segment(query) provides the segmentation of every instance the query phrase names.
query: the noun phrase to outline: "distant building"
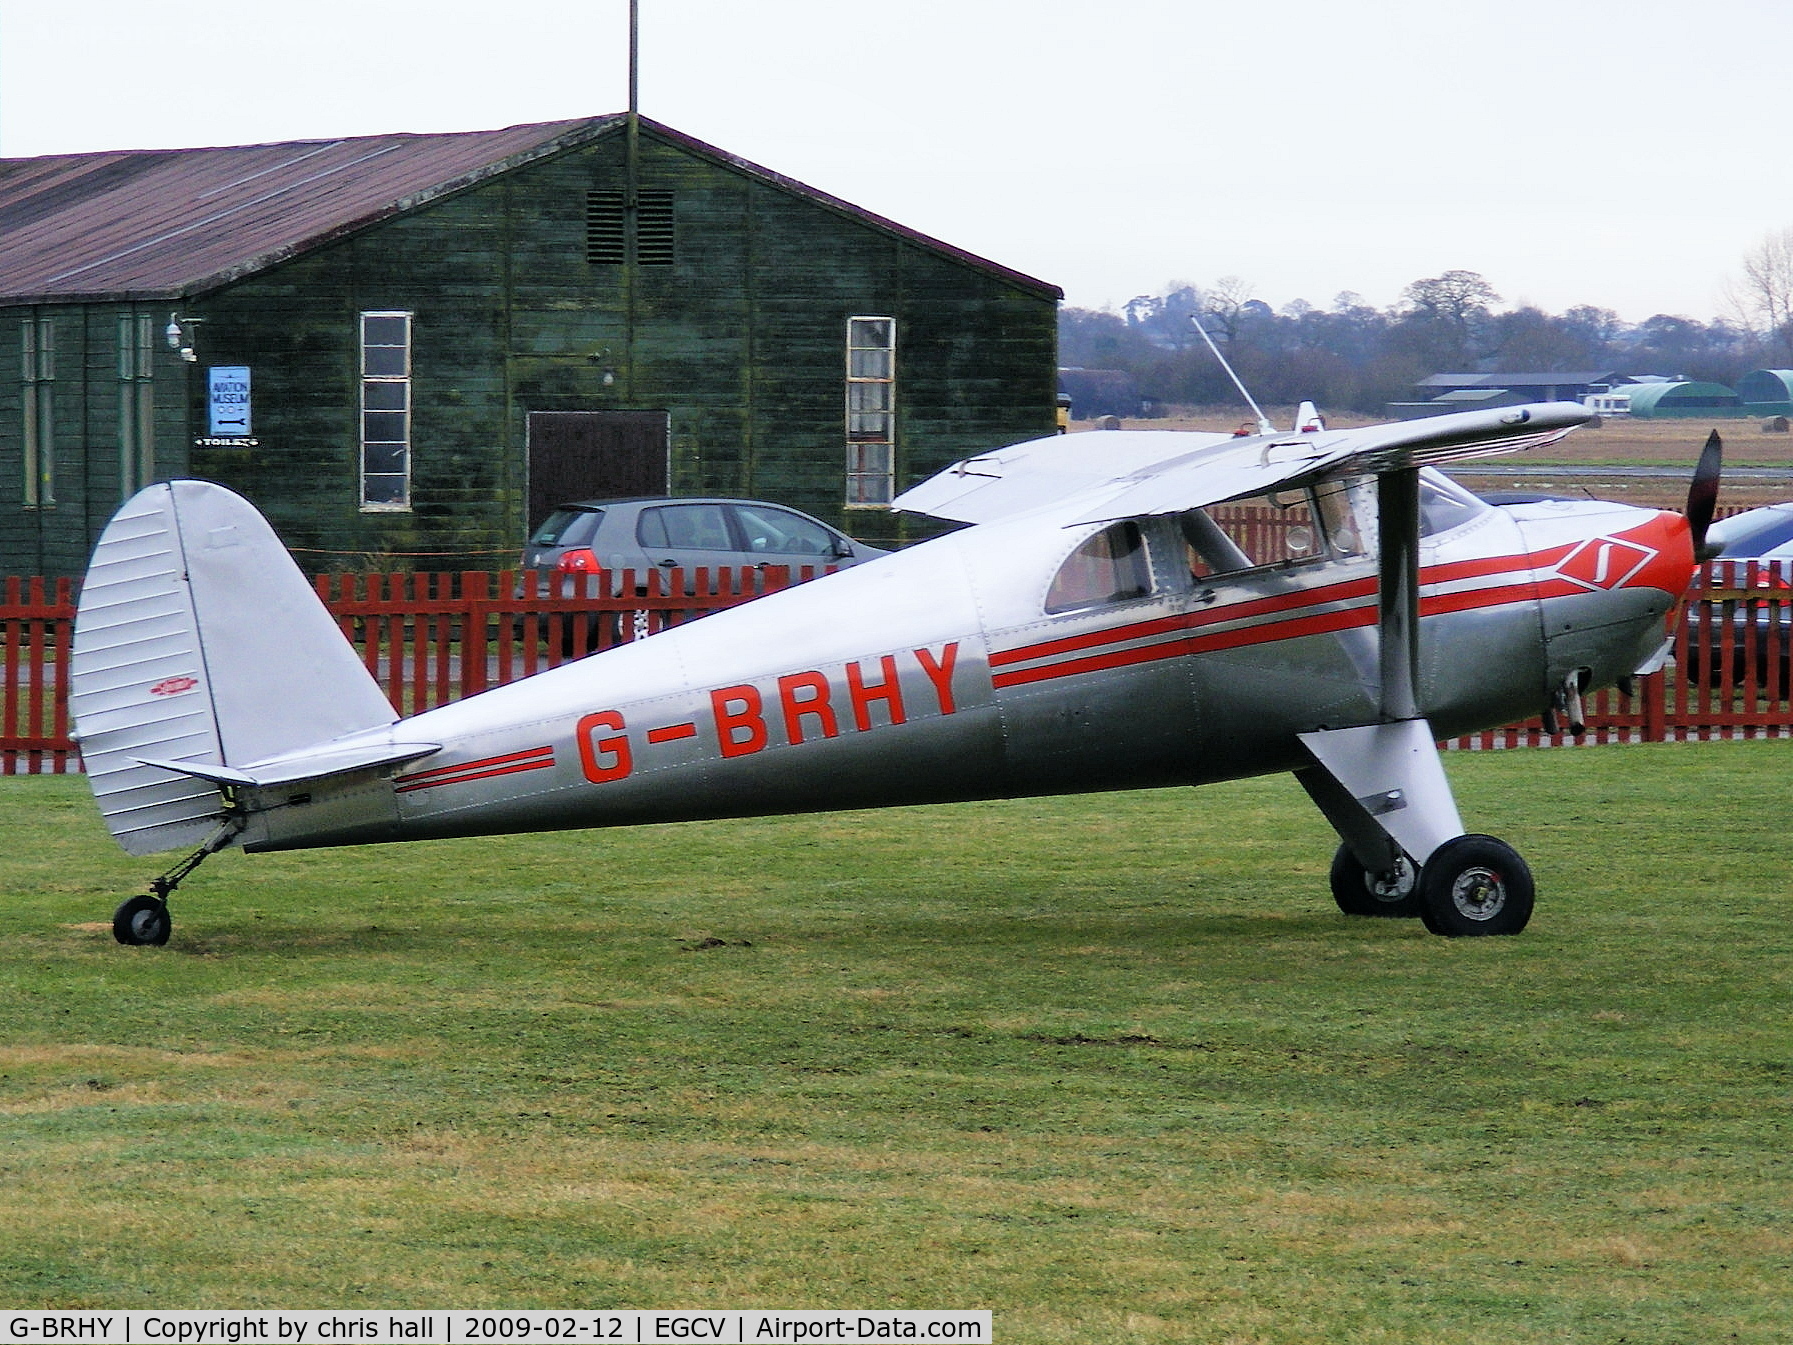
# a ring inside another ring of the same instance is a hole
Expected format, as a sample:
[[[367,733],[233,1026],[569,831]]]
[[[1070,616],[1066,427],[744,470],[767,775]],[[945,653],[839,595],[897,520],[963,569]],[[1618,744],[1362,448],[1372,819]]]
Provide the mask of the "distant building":
[[[1746,413],[1763,417],[1793,415],[1793,370],[1761,369],[1746,374],[1738,383],[1737,392]]]
[[[652,121],[615,115],[455,135],[399,135],[214,149],[89,154],[0,161],[0,339],[11,374],[0,380],[0,573],[78,573],[99,530],[121,499],[149,481],[185,474],[212,478],[249,495],[313,570],[401,552],[422,568],[479,568],[514,557],[530,524],[558,500],[616,493],[673,492],[774,497],[878,539],[897,535],[886,502],[904,486],[978,450],[1053,433],[1058,288],[945,244]]]
[[[1742,413],[1742,402],[1737,392],[1716,383],[1680,380],[1632,383],[1623,389],[1629,396],[1629,414],[1636,418],[1706,417],[1716,414],[1735,415]]]
[[[1622,374],[1609,370],[1484,373],[1475,372],[1434,374],[1416,383],[1414,400],[1390,404],[1389,412],[1398,418],[1408,419],[1462,410],[1555,401],[1582,402],[1589,394],[1608,391],[1612,385],[1626,381]]]

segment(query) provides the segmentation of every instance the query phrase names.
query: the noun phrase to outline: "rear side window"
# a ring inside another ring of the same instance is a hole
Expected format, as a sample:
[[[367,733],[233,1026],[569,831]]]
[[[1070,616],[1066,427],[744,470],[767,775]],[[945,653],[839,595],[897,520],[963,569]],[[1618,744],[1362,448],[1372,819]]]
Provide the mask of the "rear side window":
[[[717,504],[684,504],[648,508],[641,513],[637,534],[639,542],[648,549],[666,549],[730,551],[735,549],[731,536],[724,506]]]
[[[1128,520],[1111,525],[1089,538],[1064,562],[1048,590],[1045,611],[1055,613],[1147,596],[1151,591],[1151,574],[1141,529],[1136,521]]]
[[[532,544],[539,546],[582,545],[592,537],[603,514],[603,510],[562,508],[554,511],[537,529],[530,539]]]

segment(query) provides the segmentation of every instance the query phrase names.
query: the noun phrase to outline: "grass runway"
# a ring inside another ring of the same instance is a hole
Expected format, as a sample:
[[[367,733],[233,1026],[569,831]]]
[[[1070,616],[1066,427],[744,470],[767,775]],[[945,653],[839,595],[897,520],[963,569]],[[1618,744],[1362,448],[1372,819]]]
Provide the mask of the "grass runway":
[[[1439,940],[1412,921],[1346,920],[1325,892],[1331,834],[1290,779],[1185,790],[214,859],[177,894],[170,946],[124,949],[109,936],[110,910],[163,865],[124,857],[103,833],[79,778],[0,780],[7,835],[0,954],[0,1307],[991,1308],[1000,1342],[1784,1342],[1793,1316],[1793,872],[1787,849],[1793,742],[1453,754],[1446,761],[1466,820],[1527,854],[1541,893],[1532,927],[1517,939]]]

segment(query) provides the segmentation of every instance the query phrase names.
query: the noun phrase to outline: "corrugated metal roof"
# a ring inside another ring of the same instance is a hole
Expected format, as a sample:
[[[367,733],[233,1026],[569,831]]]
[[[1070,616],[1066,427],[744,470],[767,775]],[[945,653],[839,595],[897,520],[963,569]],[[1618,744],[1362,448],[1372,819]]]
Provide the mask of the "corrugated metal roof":
[[[164,298],[204,291],[511,167],[599,134],[621,118],[600,118],[512,127],[498,131],[436,135],[394,135],[223,148],[117,152],[0,161],[0,298],[14,302],[72,301],[102,298]]]
[[[1522,387],[1543,387],[1612,382],[1621,376],[1614,371],[1585,370],[1581,371],[1481,373],[1442,373],[1429,376],[1414,386],[1424,388],[1441,387],[1456,388],[1480,387],[1504,389]]]
[[[425,135],[404,134],[221,148],[115,152],[0,160],[0,304],[171,298],[199,294],[531,161],[621,129],[626,118],[612,115],[479,132]],[[950,246],[644,118],[643,131],[881,229],[1055,298],[1058,288]]]

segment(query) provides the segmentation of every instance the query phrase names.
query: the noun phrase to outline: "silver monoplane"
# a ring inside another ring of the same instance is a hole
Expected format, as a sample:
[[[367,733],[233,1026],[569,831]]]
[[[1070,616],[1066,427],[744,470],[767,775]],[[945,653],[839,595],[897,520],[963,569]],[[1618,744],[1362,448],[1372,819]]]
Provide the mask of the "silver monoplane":
[[[1055,436],[966,459],[905,493],[895,506],[971,525],[877,560],[409,718],[400,718],[258,512],[220,486],[181,479],[149,487],[124,505],[100,538],[77,611],[71,703],[89,780],[111,832],[132,855],[198,845],[196,853],[118,908],[113,930],[125,944],[166,942],[169,892],[206,856],[231,845],[254,851],[1204,783],[1285,770],[1294,774],[1341,837],[1330,882],[1340,908],[1357,915],[1418,915],[1440,935],[1517,933],[1530,918],[1534,886],[1524,861],[1505,842],[1464,831],[1434,742],[1543,712],[1577,726],[1583,693],[1660,666],[1713,511],[1718,473],[1716,434],[1697,472],[1687,516],[1592,501],[1493,507],[1447,479],[1432,464],[1551,443],[1588,417],[1578,405],[1544,404],[1357,429],[1223,435],[1142,430]]]

